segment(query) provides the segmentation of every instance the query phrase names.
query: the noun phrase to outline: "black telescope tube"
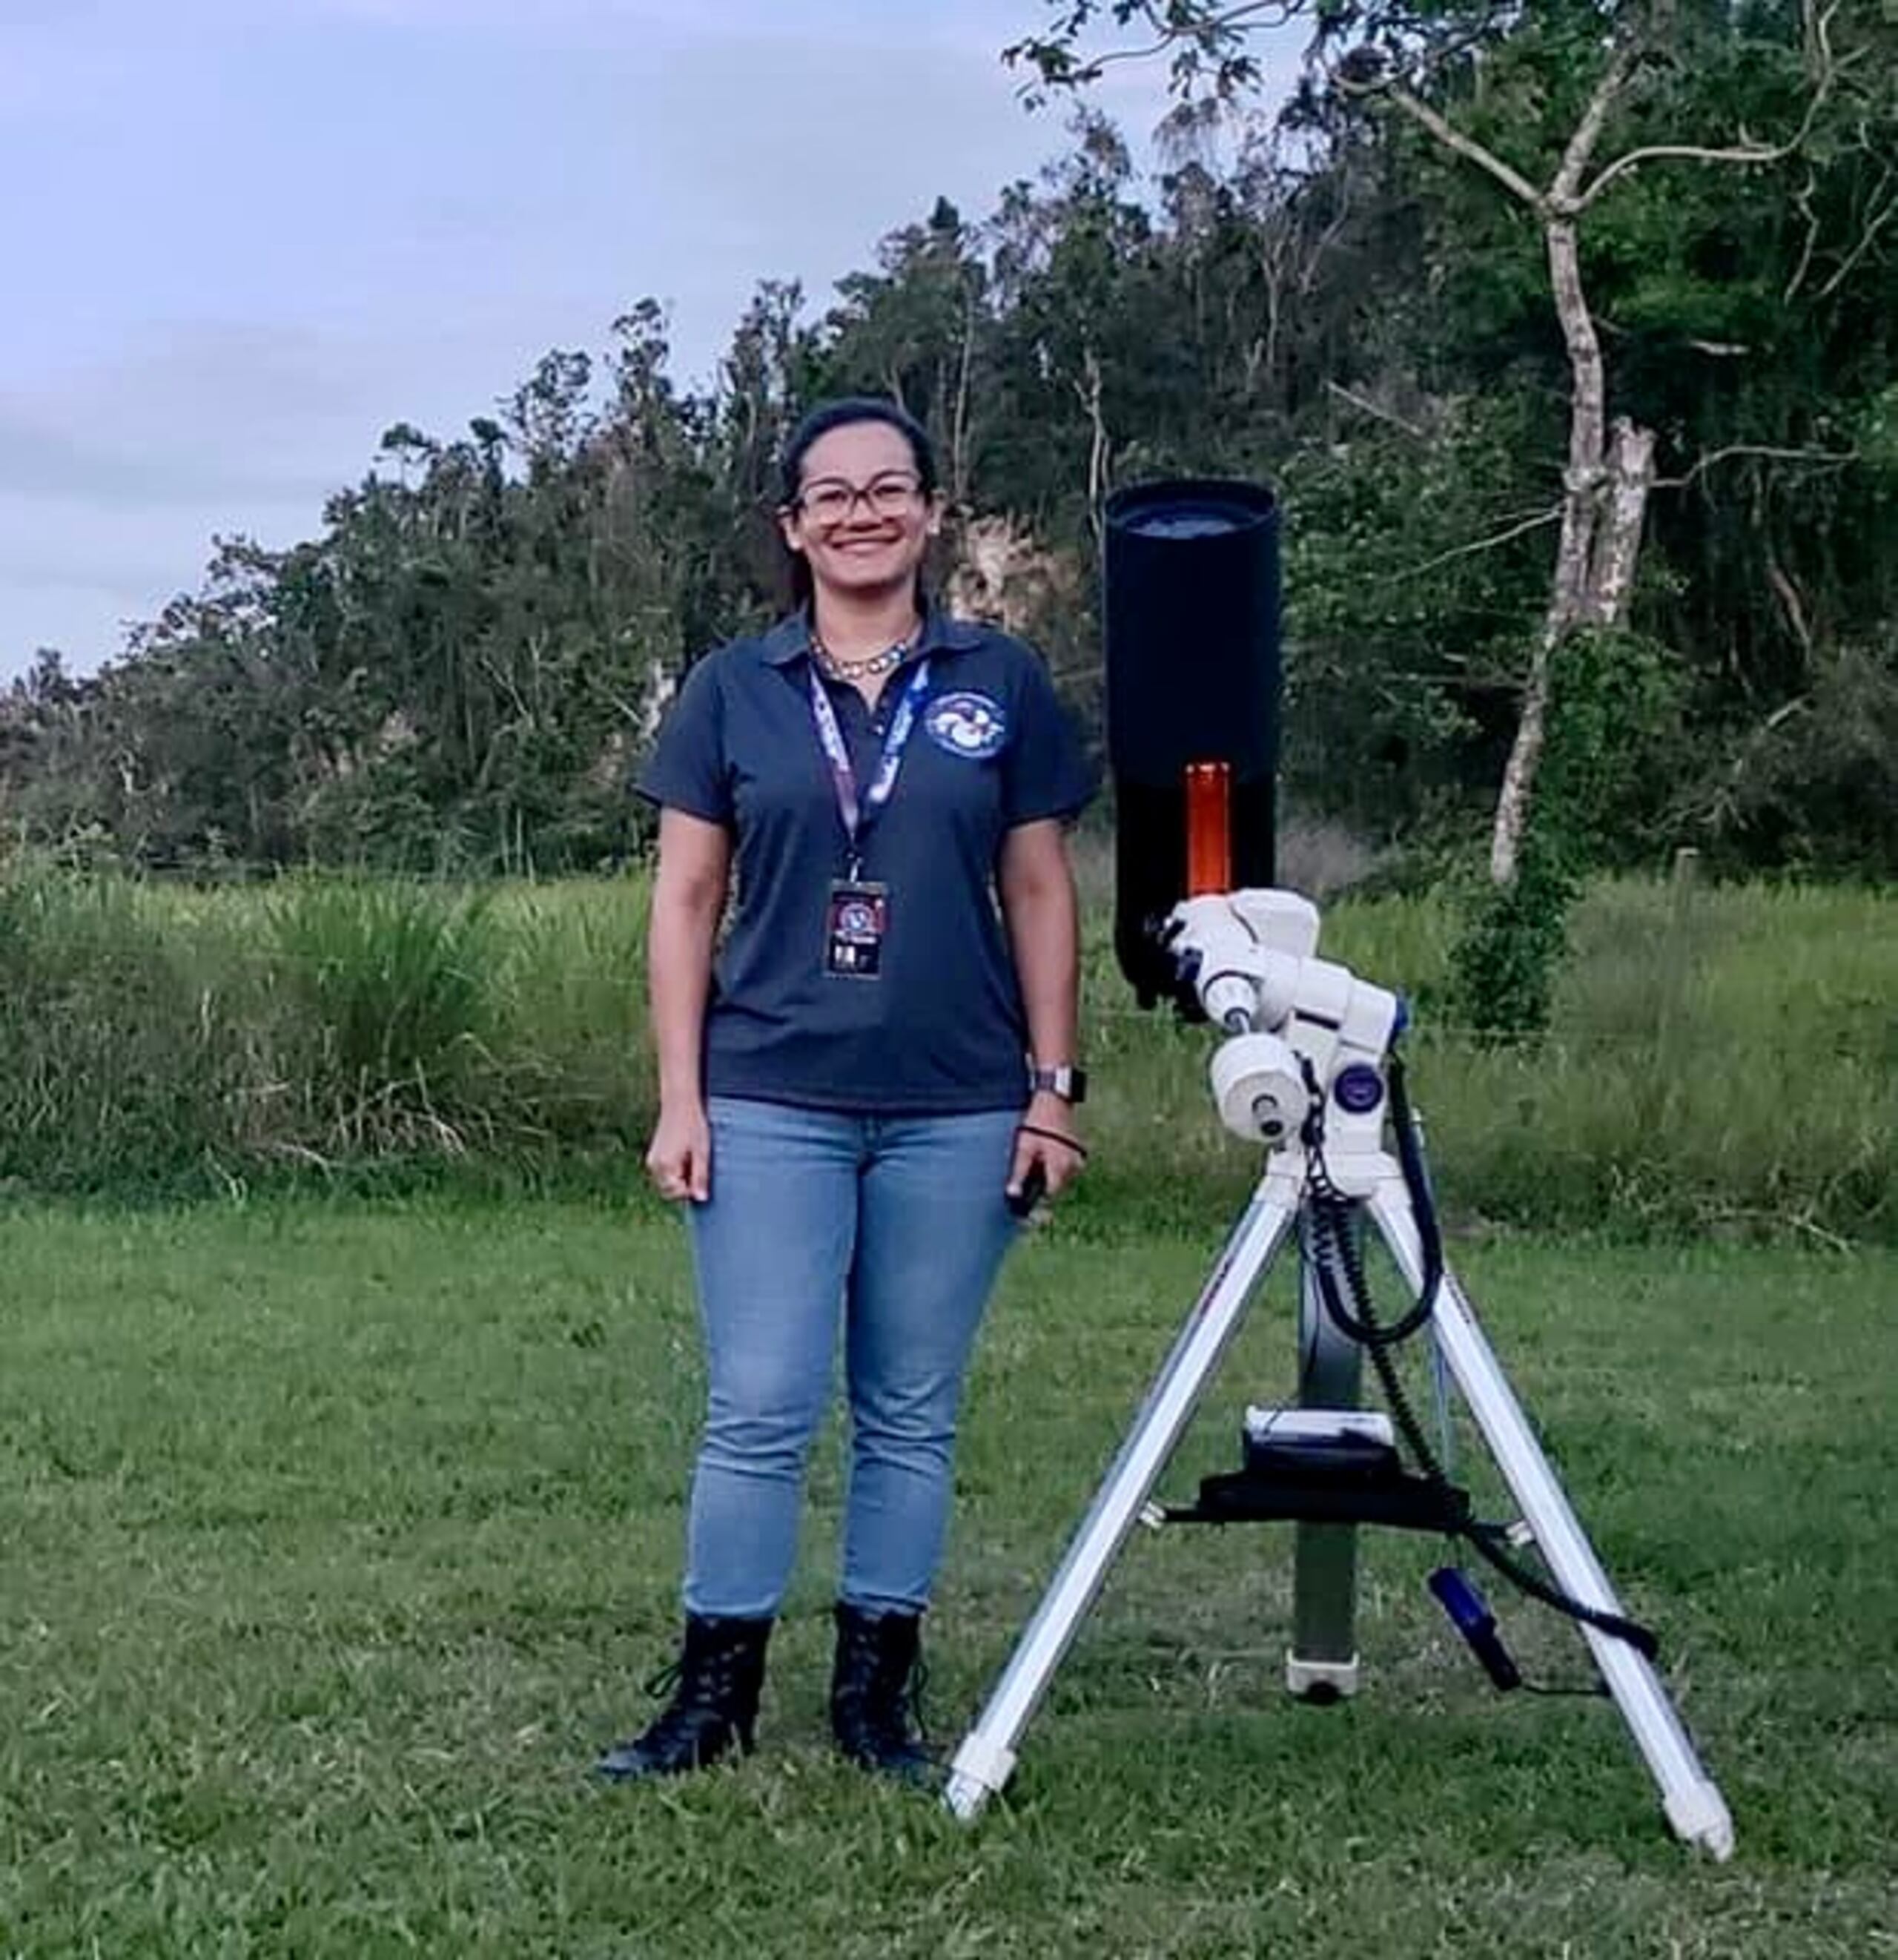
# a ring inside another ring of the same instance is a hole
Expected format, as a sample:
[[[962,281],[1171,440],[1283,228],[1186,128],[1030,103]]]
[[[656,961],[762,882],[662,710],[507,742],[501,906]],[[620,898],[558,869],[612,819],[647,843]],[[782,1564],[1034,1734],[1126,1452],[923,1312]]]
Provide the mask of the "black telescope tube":
[[[1191,763],[1225,763],[1230,781],[1230,860],[1235,888],[1270,886],[1275,880],[1276,791],[1281,688],[1279,510],[1270,490],[1244,481],[1190,478],[1130,486],[1107,504],[1104,558],[1108,745],[1116,811],[1116,957],[1143,1007],[1166,998],[1196,1013],[1158,938],[1158,925],[1186,892],[1186,770]]]

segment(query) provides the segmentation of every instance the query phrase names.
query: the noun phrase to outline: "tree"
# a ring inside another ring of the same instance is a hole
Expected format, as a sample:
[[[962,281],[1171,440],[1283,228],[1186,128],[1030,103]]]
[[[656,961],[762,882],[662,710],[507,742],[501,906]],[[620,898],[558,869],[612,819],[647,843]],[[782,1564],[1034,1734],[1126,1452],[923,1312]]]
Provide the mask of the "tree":
[[[1585,232],[1610,207],[1617,189],[1664,165],[1763,170],[1802,158],[1846,74],[1888,78],[1893,64],[1876,65],[1871,27],[1849,52],[1833,46],[1841,0],[1801,0],[1798,14],[1772,4],[1742,11],[1663,0],[1536,0],[1506,11],[1464,0],[1419,5],[1401,0],[1280,0],[1271,5],[1220,5],[1220,0],[1051,0],[1054,24],[1006,50],[1045,87],[1081,88],[1118,60],[1170,58],[1175,87],[1231,96],[1254,88],[1261,77],[1254,37],[1302,15],[1314,24],[1306,79],[1293,113],[1309,119],[1341,103],[1405,120],[1508,201],[1538,236],[1548,301],[1559,323],[1569,374],[1566,452],[1559,504],[1532,520],[1558,527],[1546,601],[1521,675],[1518,711],[1491,823],[1490,874],[1500,886],[1515,879],[1546,733],[1554,665],[1564,644],[1580,634],[1616,631],[1626,622],[1656,466],[1656,430],[1613,406],[1601,332],[1584,278]],[[1736,43],[1772,78],[1765,104],[1779,127],[1774,140],[1699,128],[1709,103],[1688,84],[1691,65],[1711,43],[1731,55]],[[1141,30],[1145,38],[1090,52],[1090,35],[1097,28]],[[1779,201],[1790,205],[1800,193],[1782,183]]]
[[[841,304],[827,320],[824,364],[829,387],[882,394],[905,405],[933,431],[939,441],[944,489],[952,511],[964,510],[970,496],[977,408],[981,396],[977,374],[985,319],[986,275],[959,212],[947,199],[939,197],[927,220],[886,237],[879,249],[879,272],[850,274],[838,282]]]

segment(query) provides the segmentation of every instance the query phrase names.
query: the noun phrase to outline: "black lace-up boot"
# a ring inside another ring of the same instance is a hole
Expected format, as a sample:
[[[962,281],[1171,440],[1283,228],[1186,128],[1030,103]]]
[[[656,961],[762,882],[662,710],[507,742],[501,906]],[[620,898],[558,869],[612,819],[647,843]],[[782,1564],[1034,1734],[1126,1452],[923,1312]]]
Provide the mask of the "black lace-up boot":
[[[841,1753],[862,1768],[916,1783],[933,1780],[936,1766],[924,1743],[920,1717],[924,1672],[920,1656],[920,1615],[892,1612],[875,1615],[842,1602],[836,1607],[837,1641],[829,1704],[833,1734]]]
[[[635,1739],[616,1744],[597,1759],[596,1772],[609,1780],[623,1781],[685,1773],[713,1763],[734,1749],[750,1752],[763,1678],[766,1647],[773,1624],[771,1618],[711,1618],[692,1615],[687,1618],[682,1649],[677,1660],[649,1684],[649,1692],[669,1694],[668,1704],[655,1720]]]

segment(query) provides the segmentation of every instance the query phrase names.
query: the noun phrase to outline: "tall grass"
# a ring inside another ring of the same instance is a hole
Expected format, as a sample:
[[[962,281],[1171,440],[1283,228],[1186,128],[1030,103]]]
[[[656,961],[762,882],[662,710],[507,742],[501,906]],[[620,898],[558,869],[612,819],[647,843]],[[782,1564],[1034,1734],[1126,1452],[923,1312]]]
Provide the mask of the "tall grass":
[[[300,1128],[317,1128],[339,1157],[369,1150],[439,1147],[457,1154],[468,1147],[469,1131],[485,1141],[506,1132],[507,1099],[497,1095],[492,1058],[498,1001],[490,976],[501,964],[501,937],[490,928],[488,897],[354,879],[293,883],[274,896],[269,907],[269,950],[258,978],[274,1000],[269,1020],[282,1078],[276,1090],[301,1105]]]
[[[644,900],[622,887],[567,886],[541,892],[469,891],[396,880],[296,877],[268,887],[198,892],[15,867],[0,874],[0,1185],[62,1192],[168,1192],[307,1173],[349,1176],[393,1168],[549,1172],[575,1160],[623,1151],[645,1121],[650,1102],[637,959]]]
[[[1322,952],[1409,995],[1416,1023],[1407,1043],[1412,1094],[1425,1120],[1439,1194],[1458,1221],[1884,1239],[1898,1238],[1898,901],[1864,890],[1756,886],[1680,891],[1657,883],[1621,880],[1597,886],[1580,909],[1546,1039],[1500,1048],[1441,1018],[1456,920],[1436,897],[1343,902],[1327,913]],[[1206,1031],[1153,1027],[1124,1001],[1104,946],[1092,950],[1089,985],[1107,1134],[1139,1137],[1095,1186],[1126,1175],[1120,1203],[1172,1201],[1170,1182],[1135,1168],[1164,1163],[1235,1200],[1254,1172],[1206,1113]]]
[[[18,871],[0,877],[0,1184],[18,1179],[48,1189],[84,1189],[192,1176],[227,1148],[249,1061],[247,1029],[222,989],[199,978],[199,963],[216,969],[229,963],[145,889],[117,880],[87,880]]]
[[[43,1192],[186,1191],[275,1176],[421,1175],[561,1182],[625,1178],[652,1115],[653,1083],[643,1012],[645,885],[638,879],[463,889],[418,883],[306,878],[210,893],[75,877],[21,863],[0,869],[0,1182]],[[1769,886],[1689,891],[1623,880],[1597,887],[1579,911],[1547,1038],[1518,1049],[1485,1045],[1439,1017],[1455,921],[1435,897],[1343,900],[1327,912],[1324,952],[1412,997],[1411,1076],[1447,1208],[1461,1220],[1898,1239],[1898,901],[1874,892]],[[1095,1162],[1069,1216],[1080,1230],[1191,1217],[1238,1196],[1256,1165],[1215,1123],[1204,1090],[1209,1036],[1136,1009],[1112,963],[1105,895],[1092,880],[1086,987]]]

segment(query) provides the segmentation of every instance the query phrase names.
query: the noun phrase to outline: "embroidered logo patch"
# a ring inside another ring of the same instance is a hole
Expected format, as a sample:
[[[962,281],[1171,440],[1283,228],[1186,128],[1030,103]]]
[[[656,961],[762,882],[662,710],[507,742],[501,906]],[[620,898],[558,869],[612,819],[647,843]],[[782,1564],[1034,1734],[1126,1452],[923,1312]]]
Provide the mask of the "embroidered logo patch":
[[[980,692],[962,691],[945,694],[930,704],[924,724],[930,737],[946,752],[970,759],[984,760],[996,754],[1005,744],[1009,727],[1003,709],[996,700]]]

